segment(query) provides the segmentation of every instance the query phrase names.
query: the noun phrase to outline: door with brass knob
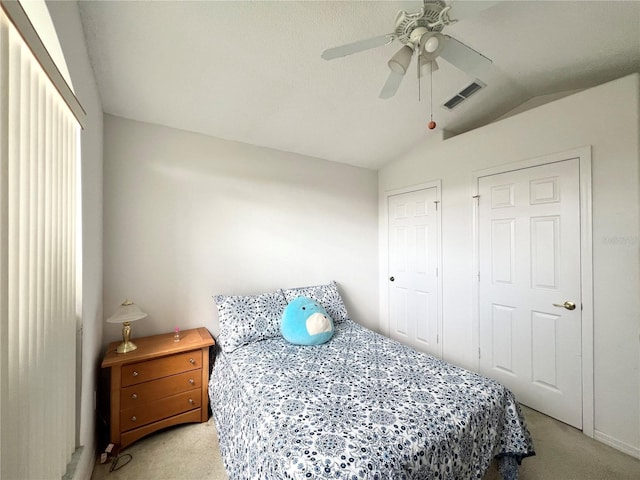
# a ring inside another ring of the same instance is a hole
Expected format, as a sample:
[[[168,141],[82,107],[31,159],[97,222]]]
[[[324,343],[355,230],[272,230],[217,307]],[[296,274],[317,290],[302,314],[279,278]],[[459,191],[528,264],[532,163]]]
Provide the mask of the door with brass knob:
[[[579,429],[583,427],[581,278],[580,167],[578,158],[560,159],[556,162],[478,177],[478,276],[480,373],[498,380],[513,392],[521,403]]]

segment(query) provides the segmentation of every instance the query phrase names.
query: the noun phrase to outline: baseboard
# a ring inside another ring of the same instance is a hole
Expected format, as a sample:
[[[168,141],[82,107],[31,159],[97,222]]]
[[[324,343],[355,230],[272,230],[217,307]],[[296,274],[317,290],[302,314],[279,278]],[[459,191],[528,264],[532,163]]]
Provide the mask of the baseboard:
[[[96,456],[96,452],[95,445],[92,445],[91,448],[83,448],[79,458],[77,464],[76,468],[72,475],[71,480],[83,480],[90,479],[92,475],[95,464]]]
[[[599,431],[595,430],[593,438],[616,449],[620,451],[636,458],[640,459],[640,448],[627,444],[608,435]]]

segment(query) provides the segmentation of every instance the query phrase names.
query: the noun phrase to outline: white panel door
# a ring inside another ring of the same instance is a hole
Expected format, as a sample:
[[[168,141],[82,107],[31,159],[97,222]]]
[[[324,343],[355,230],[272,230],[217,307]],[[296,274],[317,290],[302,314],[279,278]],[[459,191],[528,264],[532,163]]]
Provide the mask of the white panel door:
[[[520,402],[578,428],[582,428],[582,400],[580,250],[580,216],[579,159],[568,160],[479,178],[479,259],[480,369],[482,374],[496,379],[513,391]]]
[[[388,196],[389,258],[389,332],[391,337],[422,351],[441,357],[439,345],[440,333],[438,280],[437,282],[438,254],[437,188],[433,187],[411,192]]]

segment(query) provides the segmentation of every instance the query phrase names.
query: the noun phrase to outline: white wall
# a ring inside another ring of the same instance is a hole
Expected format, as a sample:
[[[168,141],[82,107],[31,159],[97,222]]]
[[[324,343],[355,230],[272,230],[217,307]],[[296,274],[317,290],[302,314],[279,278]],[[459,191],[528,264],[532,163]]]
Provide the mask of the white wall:
[[[379,200],[384,202],[385,192],[438,179],[442,179],[442,206],[444,359],[476,370],[478,361],[472,350],[473,251],[472,198],[472,171],[569,150],[586,145],[592,146],[593,203],[593,224],[595,423],[596,437],[640,458],[640,288],[639,225],[640,219],[639,74],[633,75],[572,95],[465,134],[444,140],[433,135],[411,152],[379,171]],[[381,303],[381,327],[388,321]],[[381,263],[380,275],[385,276],[387,266]]]
[[[377,301],[377,175],[374,171],[214,138],[198,134],[105,115],[104,221],[104,294],[105,318],[126,298],[130,298],[150,315],[133,324],[134,337],[167,332],[178,326],[182,329],[205,326],[215,335],[218,331],[217,311],[212,296],[216,294],[253,294],[284,288],[336,281],[353,319],[374,328],[379,325]],[[105,324],[105,343],[121,338],[121,326]]]
[[[47,2],[73,83],[76,95],[87,114],[85,127],[81,135],[82,167],[82,250],[82,330],[79,335],[79,350],[82,361],[79,372],[79,397],[77,401],[79,422],[78,442],[84,448],[77,464],[73,478],[81,479],[90,478],[95,456],[95,421],[94,400],[101,354],[103,317],[102,310],[102,159],[103,115],[101,103],[87,52],[77,2]]]

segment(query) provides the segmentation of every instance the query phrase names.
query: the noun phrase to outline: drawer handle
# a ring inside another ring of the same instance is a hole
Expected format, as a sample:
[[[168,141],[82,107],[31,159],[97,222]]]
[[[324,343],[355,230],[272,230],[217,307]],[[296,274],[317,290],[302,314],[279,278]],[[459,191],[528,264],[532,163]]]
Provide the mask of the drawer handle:
[[[137,371],[135,371],[132,373],[133,377],[137,377],[139,375]]]
[[[195,383],[194,379],[189,379],[188,382],[189,384],[194,385]]]
[[[189,361],[190,362],[188,363],[195,364],[195,360],[192,358],[190,358]]]
[[[135,393],[134,392],[131,396],[132,399],[134,400],[138,398],[137,394]]]
[[[193,404],[192,405],[195,403],[193,399],[191,398],[188,399],[189,404]]]
[[[133,422],[137,421],[137,417],[136,416],[132,416],[131,419],[132,423]]]

